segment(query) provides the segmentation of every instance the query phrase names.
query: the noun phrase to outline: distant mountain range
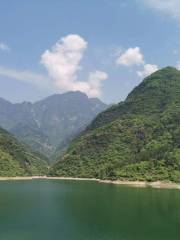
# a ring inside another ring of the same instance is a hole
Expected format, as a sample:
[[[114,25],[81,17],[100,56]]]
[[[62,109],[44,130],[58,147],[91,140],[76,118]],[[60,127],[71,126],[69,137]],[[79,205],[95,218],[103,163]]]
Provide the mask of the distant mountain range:
[[[63,176],[110,179],[147,180],[145,181],[168,180],[180,182],[180,71],[172,67],[168,67],[154,73],[150,76],[144,79],[144,81],[131,92],[125,101],[109,108],[100,114],[96,118],[81,135],[74,140],[66,152],[50,170],[50,175]]]
[[[1,128],[0,129],[0,176],[8,177],[21,176],[42,175],[46,174],[48,169],[46,159],[43,158],[43,156],[30,150],[28,147],[20,142],[13,136],[5,130]]]
[[[69,92],[62,94],[56,94],[34,103],[26,102],[14,104],[1,98],[0,99],[0,126],[7,130],[31,147],[34,151],[38,151],[51,158],[61,154],[71,140],[83,130],[84,130],[89,123],[95,118],[97,114],[107,108],[107,105],[96,98],[89,98],[83,93],[78,91],[76,92]]]

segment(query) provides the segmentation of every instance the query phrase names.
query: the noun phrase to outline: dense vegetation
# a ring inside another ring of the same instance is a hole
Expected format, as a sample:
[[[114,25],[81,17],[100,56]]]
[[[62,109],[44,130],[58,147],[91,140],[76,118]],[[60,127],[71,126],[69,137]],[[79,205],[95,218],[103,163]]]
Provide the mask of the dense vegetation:
[[[30,149],[21,143],[14,137],[9,133],[1,128],[0,129],[0,176],[11,176],[9,177],[18,176],[43,175],[46,174],[47,170],[47,162],[42,157],[40,154],[33,153]]]
[[[76,136],[81,131],[94,119],[97,114],[106,108],[106,105],[96,98],[88,98],[84,93],[78,92],[69,92],[62,94],[56,94],[35,103],[22,102],[24,103],[13,104],[3,99],[0,99],[0,126],[12,133],[21,140],[30,146],[34,151],[38,151],[46,155],[52,159],[57,155],[59,155],[67,146],[74,136]]]
[[[108,109],[100,114],[84,132],[76,139],[72,143],[65,154],[61,158],[50,170],[50,175],[81,177],[92,177],[104,179],[118,179],[141,180],[153,181],[158,180],[168,180],[180,182],[180,72],[174,68],[168,67],[154,73],[148,77],[137,87],[131,92],[125,101]]]

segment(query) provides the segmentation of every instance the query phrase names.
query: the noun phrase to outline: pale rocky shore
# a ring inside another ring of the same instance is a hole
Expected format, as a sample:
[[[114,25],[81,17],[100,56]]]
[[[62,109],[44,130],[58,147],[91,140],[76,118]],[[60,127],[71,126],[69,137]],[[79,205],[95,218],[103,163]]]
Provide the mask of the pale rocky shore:
[[[180,191],[180,184],[171,182],[163,182],[159,181],[153,182],[137,181],[125,181],[127,180],[123,181],[119,180],[114,181],[104,180],[99,180],[99,182],[106,183],[116,184],[123,185],[127,185],[137,187],[151,187],[155,188],[172,189],[179,189]]]
[[[163,182],[159,181],[153,182],[137,181],[117,180],[113,181],[109,180],[104,180],[93,178],[82,178],[64,177],[57,177],[39,176],[29,176],[25,177],[0,177],[0,181],[9,181],[28,180],[34,180],[38,179],[53,180],[64,180],[83,181],[95,181],[99,183],[114,184],[119,185],[123,185],[137,187],[150,187],[154,188],[171,189],[179,189],[180,191],[180,184],[171,182]]]

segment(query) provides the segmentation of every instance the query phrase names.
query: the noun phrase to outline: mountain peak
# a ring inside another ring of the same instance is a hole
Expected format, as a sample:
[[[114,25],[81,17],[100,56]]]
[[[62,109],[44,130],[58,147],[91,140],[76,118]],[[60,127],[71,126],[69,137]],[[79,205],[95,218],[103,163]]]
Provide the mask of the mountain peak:
[[[163,68],[158,71],[164,72],[162,71],[175,71],[173,70],[180,71],[175,68],[176,67],[171,66],[167,66]]]
[[[180,71],[174,67],[170,66],[166,66],[168,67],[165,67],[155,72],[146,78],[144,79],[147,79],[157,77],[160,75],[166,76],[170,76],[168,77],[175,75],[173,76],[180,75]]]
[[[132,91],[129,95],[127,99],[128,100],[130,100],[133,96],[133,100],[137,93],[143,95],[146,93],[150,97],[154,96],[154,98],[158,98],[160,94],[166,94],[166,97],[176,92],[176,88],[179,88],[180,80],[180,71],[173,67],[168,66],[157,71],[143,80],[143,82]],[[157,95],[154,95],[155,94],[155,91]],[[152,93],[153,93],[154,93],[153,96]],[[173,81],[173,85],[172,83]]]
[[[35,104],[46,101],[57,101],[62,100],[68,98],[78,98],[80,97],[88,99],[88,96],[84,93],[80,91],[67,91],[69,92],[61,93],[57,93],[49,96],[35,103]]]
[[[175,102],[180,102],[180,71],[173,67],[166,67],[154,73],[148,77],[143,80],[138,86],[133,89],[124,102],[122,102],[108,109],[104,112],[98,115],[98,116],[92,123],[89,127],[89,129],[96,128],[103,125],[108,123],[118,118],[121,118],[127,114],[142,114],[148,116],[154,114],[160,113],[162,112]]]
[[[6,101],[0,100],[0,125],[18,137],[23,141],[30,145],[34,150],[39,151],[48,155],[54,154],[56,147],[60,150],[66,146],[72,138],[82,130],[95,118],[97,114],[105,109],[107,105],[97,99],[93,99],[89,98],[86,94],[79,91],[71,91],[66,93],[52,95],[46,98],[34,103],[25,102],[14,104],[7,104]]]

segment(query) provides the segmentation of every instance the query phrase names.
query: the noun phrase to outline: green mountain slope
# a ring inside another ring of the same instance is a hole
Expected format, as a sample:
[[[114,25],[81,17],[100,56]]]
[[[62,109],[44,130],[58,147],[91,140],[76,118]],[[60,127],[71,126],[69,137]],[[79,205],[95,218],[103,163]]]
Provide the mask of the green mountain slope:
[[[14,137],[9,133],[3,129],[1,127],[0,129],[0,176],[19,176],[38,175],[42,175],[46,174],[47,170],[47,164],[45,160],[41,158],[41,155],[31,152],[28,148],[22,144]]]
[[[50,175],[83,177],[94,177],[104,179],[117,179],[144,180],[154,181],[155,180],[165,180],[180,181],[180,72],[174,68],[168,67],[154,73],[148,77],[137,87],[132,91],[124,102],[112,107],[100,114],[98,116],[81,136],[74,140],[69,148],[62,158],[50,169]]]

